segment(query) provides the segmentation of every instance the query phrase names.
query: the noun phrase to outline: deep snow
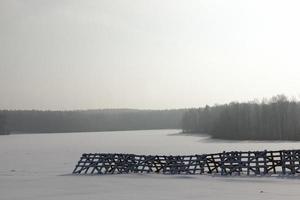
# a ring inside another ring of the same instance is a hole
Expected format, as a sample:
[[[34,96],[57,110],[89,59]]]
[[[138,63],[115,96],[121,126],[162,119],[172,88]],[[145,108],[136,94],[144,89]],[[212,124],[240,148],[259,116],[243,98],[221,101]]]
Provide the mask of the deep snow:
[[[236,150],[259,150],[300,149],[300,142],[236,142],[217,140],[212,140],[204,136],[195,136],[179,135],[179,130],[155,130],[151,131],[133,131],[90,133],[35,134],[0,136],[0,200],[20,199],[24,200],[63,199],[125,199],[198,199],[274,199],[299,199],[300,193],[299,187],[300,183],[300,178],[266,177],[222,177],[202,175],[193,175],[189,176],[181,175],[153,175],[149,174],[143,175],[134,174],[122,175],[88,176],[74,176],[70,174],[82,153],[89,152],[115,152],[145,154],[197,154]]]

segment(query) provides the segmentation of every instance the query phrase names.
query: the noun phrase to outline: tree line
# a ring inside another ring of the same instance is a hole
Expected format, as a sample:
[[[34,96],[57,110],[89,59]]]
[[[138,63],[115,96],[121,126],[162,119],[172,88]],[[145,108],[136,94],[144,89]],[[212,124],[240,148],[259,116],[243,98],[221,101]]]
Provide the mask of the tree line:
[[[1,132],[1,127],[6,130],[12,133],[47,133],[70,132],[114,131],[125,130],[135,130],[158,129],[180,129],[182,117],[186,110],[182,109],[174,110],[146,110],[124,109],[104,109],[102,110],[87,110],[65,111],[49,111],[27,110],[4,110],[0,111],[0,134]],[[1,116],[6,119],[1,121]]]
[[[0,112],[0,135],[8,134],[7,133],[5,125],[6,123],[6,118],[4,113],[2,112]]]
[[[244,140],[300,140],[300,103],[294,99],[289,99],[283,95],[278,95],[269,99],[265,99],[261,101],[255,101],[244,103],[233,102],[228,104],[211,106],[207,106],[203,108],[190,109],[183,115],[182,126],[183,132],[200,133],[205,133],[210,135],[214,138]]]

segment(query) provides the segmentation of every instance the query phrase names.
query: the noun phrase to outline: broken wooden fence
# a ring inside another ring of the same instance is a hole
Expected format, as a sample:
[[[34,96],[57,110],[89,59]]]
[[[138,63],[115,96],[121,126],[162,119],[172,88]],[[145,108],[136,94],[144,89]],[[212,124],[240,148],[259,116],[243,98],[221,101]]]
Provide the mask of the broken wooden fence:
[[[293,174],[300,173],[300,150],[291,150],[269,151],[248,151],[247,152],[235,151],[210,154],[179,156],[144,155],[126,154],[100,153],[95,153],[83,154],[80,159],[73,172],[73,174],[114,174],[137,173],[151,173],[174,174],[209,174],[232,175],[256,175],[279,174]]]

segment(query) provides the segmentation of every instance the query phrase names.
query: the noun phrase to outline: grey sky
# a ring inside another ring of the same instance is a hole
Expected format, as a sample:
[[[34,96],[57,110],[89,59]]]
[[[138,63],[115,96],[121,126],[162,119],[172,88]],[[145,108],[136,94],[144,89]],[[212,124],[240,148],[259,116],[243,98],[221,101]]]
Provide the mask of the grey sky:
[[[225,103],[234,100],[242,101],[271,96],[280,93],[300,97],[300,62],[299,58],[300,38],[300,1],[252,0],[221,1],[155,0],[49,0],[0,0],[0,108],[17,109],[73,109],[96,108],[145,108],[150,109],[190,107],[202,106],[206,104]]]

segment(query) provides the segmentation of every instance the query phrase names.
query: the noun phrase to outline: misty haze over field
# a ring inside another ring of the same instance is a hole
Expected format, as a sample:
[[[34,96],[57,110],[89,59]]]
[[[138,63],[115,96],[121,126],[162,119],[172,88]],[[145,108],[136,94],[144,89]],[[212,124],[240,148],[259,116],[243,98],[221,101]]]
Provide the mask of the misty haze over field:
[[[163,109],[178,108],[185,108],[227,103],[233,101],[248,101],[256,98],[260,99],[278,94],[299,97],[300,86],[298,53],[300,44],[300,29],[298,25],[300,3],[296,1],[263,1],[259,0],[245,1],[236,0],[226,1],[132,0],[128,1],[120,0],[90,0],[86,1],[76,0],[0,0],[0,109],[37,109],[50,110],[113,108]]]
[[[82,200],[86,199],[121,200],[186,200],[241,200],[263,199],[282,200],[299,200],[300,168],[300,34],[300,1],[293,0],[64,0],[0,0],[0,200]]]
[[[206,133],[223,138],[236,139],[300,139],[299,105],[300,89],[298,49],[300,45],[298,21],[300,3],[296,1],[183,1],[175,0],[158,1],[134,0],[96,1],[64,0],[42,1],[2,0],[0,4],[0,130],[2,134],[17,132],[66,132],[156,129],[181,129],[188,132]],[[271,101],[268,105],[248,103],[251,99],[257,102],[267,102],[265,98],[276,98],[276,94],[285,94],[281,100]]]

